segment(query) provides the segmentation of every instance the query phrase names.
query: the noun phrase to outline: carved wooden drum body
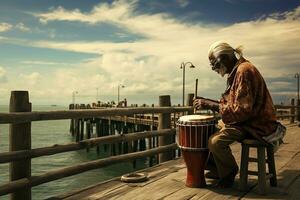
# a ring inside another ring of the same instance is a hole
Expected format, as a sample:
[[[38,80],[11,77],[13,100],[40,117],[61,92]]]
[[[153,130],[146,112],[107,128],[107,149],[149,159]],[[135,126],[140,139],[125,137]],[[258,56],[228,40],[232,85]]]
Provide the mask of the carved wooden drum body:
[[[208,140],[211,135],[215,132],[215,120],[214,116],[208,115],[187,115],[179,118],[176,124],[178,129],[177,139],[179,146],[181,149],[184,160],[187,167],[187,172],[186,185],[189,187],[205,187],[206,185],[204,175],[204,171],[206,163],[208,156]]]

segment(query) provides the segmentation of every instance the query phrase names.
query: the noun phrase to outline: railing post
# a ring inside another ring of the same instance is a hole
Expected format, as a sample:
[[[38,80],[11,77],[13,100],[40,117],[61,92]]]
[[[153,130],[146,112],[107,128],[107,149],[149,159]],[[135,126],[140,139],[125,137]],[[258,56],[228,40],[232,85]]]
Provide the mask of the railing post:
[[[171,113],[165,113],[163,114],[159,114],[159,120],[158,118],[159,126],[158,124],[159,128],[157,129],[170,129],[171,127]],[[170,95],[166,95],[162,96],[159,96],[159,106],[162,107],[166,107],[171,106],[171,104]],[[162,146],[173,143],[174,141],[174,137],[172,136],[160,136],[159,139],[159,146]],[[171,151],[169,152],[167,152],[159,154],[159,163],[167,161],[173,159],[173,152]]]
[[[10,151],[27,150],[31,149],[31,121],[26,123],[10,124],[10,128],[9,130],[10,134],[9,141],[10,139],[9,148]],[[29,102],[29,98],[28,91],[12,91],[11,94],[10,101],[9,112],[31,112],[31,103]],[[10,175],[10,181],[14,181],[23,178],[31,178],[31,159],[23,159],[25,160],[11,162],[9,167]],[[10,199],[13,200],[31,200],[31,188],[25,188],[27,189],[22,189],[15,192],[11,194]]]
[[[194,93],[189,93],[187,96],[187,106],[193,106],[193,103]],[[194,114],[193,113],[193,111],[188,111],[188,115]]]
[[[294,116],[291,116],[290,119],[290,123],[294,123],[295,117],[295,111],[295,107],[292,107],[290,110],[290,115],[294,115]],[[291,106],[295,106],[295,99],[291,99]]]

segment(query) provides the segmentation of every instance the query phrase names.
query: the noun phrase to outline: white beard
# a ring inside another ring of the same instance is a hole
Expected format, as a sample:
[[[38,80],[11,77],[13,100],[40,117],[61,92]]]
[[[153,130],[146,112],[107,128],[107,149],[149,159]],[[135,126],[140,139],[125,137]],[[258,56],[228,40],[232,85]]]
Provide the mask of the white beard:
[[[223,78],[225,76],[227,68],[222,64],[221,65],[221,66],[219,70],[218,71],[218,72]]]

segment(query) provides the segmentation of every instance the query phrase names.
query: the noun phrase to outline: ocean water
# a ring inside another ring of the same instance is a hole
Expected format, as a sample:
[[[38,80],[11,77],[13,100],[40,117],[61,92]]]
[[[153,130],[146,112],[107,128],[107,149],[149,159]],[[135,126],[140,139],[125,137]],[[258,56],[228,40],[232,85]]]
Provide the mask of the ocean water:
[[[38,200],[48,198],[56,195],[65,193],[76,189],[81,188],[128,173],[140,169],[147,167],[147,159],[139,159],[137,162],[137,167],[135,170],[131,162],[124,162],[90,171],[73,176],[54,181],[33,187],[32,192],[32,200]],[[99,157],[96,153],[96,148],[91,148],[89,153],[84,150],[70,152],[36,158],[32,158],[32,175],[40,175],[49,171],[78,164],[84,162],[102,158],[109,156],[102,149]],[[70,135],[69,130],[70,120],[54,120],[52,121],[44,121],[32,122],[32,148],[44,147],[51,146],[55,144],[65,144],[74,141],[74,138]],[[9,124],[0,124],[0,152],[5,152],[9,151]],[[0,164],[0,184],[6,184],[9,180],[9,164]],[[64,110],[68,108],[61,106],[52,107],[50,106],[34,106],[33,111]],[[8,106],[0,106],[0,112],[8,112]],[[8,195],[0,196],[0,199],[9,199]]]

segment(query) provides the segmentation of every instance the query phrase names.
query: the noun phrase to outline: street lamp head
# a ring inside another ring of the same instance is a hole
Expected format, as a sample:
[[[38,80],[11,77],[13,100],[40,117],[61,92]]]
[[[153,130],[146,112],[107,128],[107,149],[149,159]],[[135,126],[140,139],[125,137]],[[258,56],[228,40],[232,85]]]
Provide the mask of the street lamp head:
[[[196,68],[195,67],[192,63],[193,62],[182,62],[180,68],[181,69],[185,68],[185,67],[188,63],[190,66],[188,67],[192,68]]]
[[[195,68],[195,66],[190,62],[182,62],[181,65],[181,67],[179,68],[183,69],[183,94],[182,105],[184,106],[185,91],[185,67],[188,63],[189,64],[189,68]]]

